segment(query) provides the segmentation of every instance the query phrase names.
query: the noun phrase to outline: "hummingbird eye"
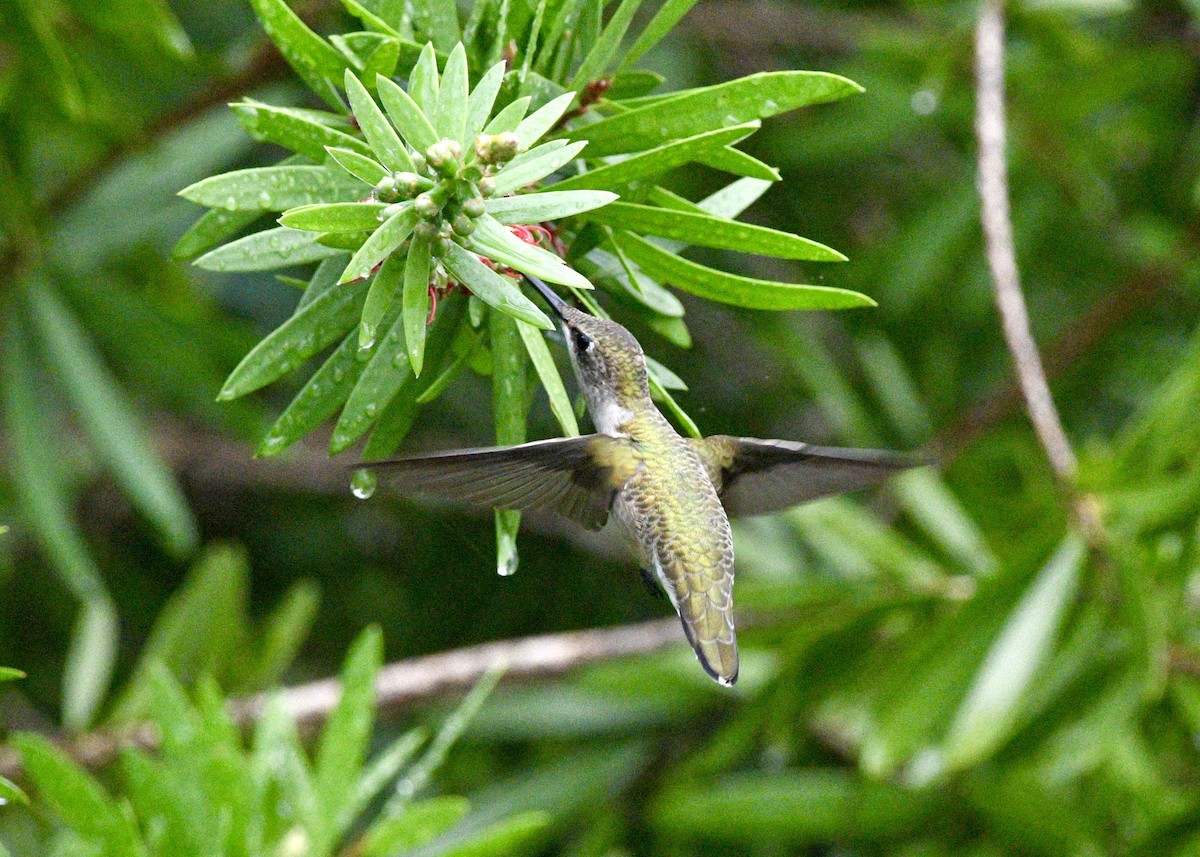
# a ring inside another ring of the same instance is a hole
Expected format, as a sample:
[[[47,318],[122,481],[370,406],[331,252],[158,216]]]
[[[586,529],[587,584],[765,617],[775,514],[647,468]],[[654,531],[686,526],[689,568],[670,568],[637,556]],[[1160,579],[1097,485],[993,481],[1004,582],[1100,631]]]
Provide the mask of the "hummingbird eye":
[[[590,352],[594,346],[594,341],[586,334],[576,329],[572,331],[574,336],[576,347],[586,352]]]

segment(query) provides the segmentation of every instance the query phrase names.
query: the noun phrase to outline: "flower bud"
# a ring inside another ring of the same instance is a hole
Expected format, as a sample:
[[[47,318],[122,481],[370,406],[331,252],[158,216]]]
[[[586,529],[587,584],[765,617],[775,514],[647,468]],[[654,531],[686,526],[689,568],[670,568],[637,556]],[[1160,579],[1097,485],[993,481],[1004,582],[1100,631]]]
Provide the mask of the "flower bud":
[[[469,236],[475,229],[475,221],[464,213],[460,213],[453,219],[452,228],[456,236]]]
[[[425,192],[418,195],[415,200],[414,205],[416,213],[421,217],[426,219],[437,217],[441,211],[441,207],[433,198],[429,193]]]
[[[486,211],[484,199],[480,196],[476,196],[466,199],[462,204],[462,210],[464,214],[473,219],[481,217]]]
[[[385,202],[391,202],[396,200],[398,196],[396,180],[391,176],[384,176],[373,189],[373,193],[376,199]]]
[[[485,199],[492,196],[495,192],[496,188],[495,179],[490,176],[485,176],[477,182],[480,195]]]
[[[480,135],[475,142],[475,149],[479,160],[486,164],[497,164],[506,162],[515,157],[520,148],[520,142],[516,134],[510,131],[494,135]]]
[[[414,229],[414,237],[428,241],[432,240],[438,236],[439,230],[438,226],[434,223],[428,220],[422,220],[417,223]]]

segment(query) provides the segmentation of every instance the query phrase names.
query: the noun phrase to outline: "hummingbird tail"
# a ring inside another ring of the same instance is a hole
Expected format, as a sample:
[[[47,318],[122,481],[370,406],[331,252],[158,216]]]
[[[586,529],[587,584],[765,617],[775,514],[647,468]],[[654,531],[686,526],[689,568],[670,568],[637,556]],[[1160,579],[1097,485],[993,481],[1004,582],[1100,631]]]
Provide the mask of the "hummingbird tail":
[[[697,636],[694,624],[681,614],[682,625],[688,640],[705,672],[724,687],[731,687],[736,683],[739,669],[739,659],[736,641],[732,627],[727,628],[727,634],[722,634],[716,638],[702,639]]]

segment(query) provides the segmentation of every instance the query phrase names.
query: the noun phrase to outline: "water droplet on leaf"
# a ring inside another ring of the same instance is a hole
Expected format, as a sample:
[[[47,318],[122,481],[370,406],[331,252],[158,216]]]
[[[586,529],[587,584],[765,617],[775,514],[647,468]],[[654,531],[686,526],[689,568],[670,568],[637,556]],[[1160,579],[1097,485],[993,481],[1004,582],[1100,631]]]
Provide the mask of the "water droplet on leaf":
[[[351,490],[354,496],[361,500],[365,500],[371,497],[377,488],[377,479],[374,474],[365,469],[359,469],[354,472],[351,483]]]

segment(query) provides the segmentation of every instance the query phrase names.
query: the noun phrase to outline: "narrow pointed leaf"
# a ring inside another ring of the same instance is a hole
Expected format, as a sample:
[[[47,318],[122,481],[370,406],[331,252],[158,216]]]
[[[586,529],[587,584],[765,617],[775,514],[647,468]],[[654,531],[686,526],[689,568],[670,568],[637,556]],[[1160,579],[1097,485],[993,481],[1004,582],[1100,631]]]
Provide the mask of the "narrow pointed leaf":
[[[255,453],[259,456],[272,456],[280,453],[334,414],[345,402],[367,363],[357,359],[359,338],[357,331],[352,331],[333,353],[310,378],[264,436]]]
[[[554,99],[521,121],[515,131],[522,149],[526,149],[532,145],[550,130],[566,112],[576,97],[575,92],[568,92]]]
[[[635,14],[642,4],[642,0],[623,0],[607,23],[596,41],[591,47],[572,79],[571,86],[575,89],[579,89],[602,76],[608,65],[619,49],[623,38]]]
[[[553,329],[554,325],[544,313],[520,291],[516,283],[511,279],[500,275],[483,264],[475,254],[451,243],[442,262],[449,272],[481,300],[513,318],[525,321],[543,329]]]
[[[375,154],[391,172],[409,171],[413,170],[413,162],[406,148],[389,122],[354,72],[347,68],[345,75],[345,85],[352,109],[359,126]],[[377,74],[376,78],[381,77],[388,78]]]
[[[214,209],[206,212],[181,236],[171,251],[171,259],[178,261],[188,261],[203,254],[229,240],[231,236],[241,231],[261,217],[263,212],[259,210],[241,211],[229,211],[221,209]]]
[[[1007,735],[1039,667],[1049,657],[1063,614],[1074,598],[1087,548],[1080,536],[1072,534],[1067,537],[1015,607],[992,645],[950,727],[943,750],[947,767],[952,770],[976,763],[994,751]]]
[[[290,108],[280,108],[247,99],[231,106],[242,125],[255,140],[278,144],[319,163],[326,159],[325,146],[331,146],[350,149],[364,155],[370,155],[370,148],[365,142],[326,124],[316,121],[304,112]]]
[[[588,290],[593,287],[588,280],[564,262],[556,255],[524,241],[512,234],[510,230],[486,214],[476,221],[476,230],[473,234],[473,247],[493,260],[501,262],[520,271],[540,277],[551,282]]]
[[[740,176],[775,182],[781,179],[779,171],[770,165],[731,146],[727,146],[705,153],[696,159],[699,163]]]
[[[371,202],[348,202],[340,203],[305,205],[286,211],[279,219],[280,224],[292,229],[321,232],[355,232],[372,230],[381,225],[377,215],[387,206],[383,203]]]
[[[532,363],[547,394],[551,410],[565,435],[571,437],[580,435],[570,396],[567,392],[541,330],[518,320],[517,327]]]
[[[654,176],[694,161],[705,153],[745,138],[758,129],[758,121],[706,132],[633,155],[624,160],[608,164],[564,180],[555,184],[556,190],[579,189],[610,189],[636,180]]]
[[[468,99],[466,124],[464,139],[460,141],[465,148],[470,146],[486,125],[502,83],[506,69],[506,64],[502,62],[493,65],[472,90]]]
[[[403,317],[398,317],[383,336],[376,342],[374,353],[350,395],[334,429],[330,443],[330,454],[337,454],[350,446],[377,421],[381,413],[393,400],[403,384],[412,377],[411,365],[408,360],[403,331]]]
[[[693,245],[720,248],[783,258],[822,261],[846,261],[843,255],[823,245],[790,233],[702,214],[687,213],[638,204],[615,202],[605,208],[590,212],[585,219],[634,232],[674,239]]]
[[[557,145],[558,140],[532,149],[514,159],[496,174],[495,178],[496,196],[512,193],[524,186],[540,180],[575,159],[587,143],[573,143],[563,146]]]
[[[392,80],[381,76],[377,78],[377,90],[388,115],[408,143],[419,152],[423,152],[439,139],[437,133],[427,116],[410,95]]]
[[[364,835],[362,857],[390,857],[410,851],[430,843],[459,823],[470,812],[470,805],[465,798],[443,795],[411,804],[395,815],[382,814],[380,819]]]
[[[357,320],[368,286],[366,281],[357,281],[328,290],[261,341],[237,366],[226,381],[218,397],[222,400],[234,399],[261,388],[293,370],[348,331]]]
[[[618,195],[607,191],[547,191],[538,193],[493,198],[487,201],[486,210],[497,222],[504,224],[534,224],[572,216],[608,205],[618,199]]]
[[[529,401],[526,386],[526,353],[518,331],[518,322],[508,315],[492,312],[489,316],[489,340],[493,356],[493,409],[496,443],[503,446],[523,443],[526,439],[527,410]],[[522,513],[514,510],[496,510],[494,515],[497,546],[497,571],[506,576],[515,572],[519,561],[516,541]]]
[[[632,66],[640,57],[659,43],[663,37],[669,33],[695,4],[697,0],[666,0],[629,49],[624,54],[618,69],[622,71]]]
[[[359,348],[368,348],[375,342],[379,326],[393,304],[394,298],[400,286],[405,268],[405,260],[393,255],[386,258],[373,278],[363,307],[359,332]]]
[[[93,449],[123,491],[156,529],[168,550],[178,558],[195,548],[198,530],[182,491],[171,473],[158,456],[132,406],[116,383],[76,319],[47,287],[29,289],[31,315],[45,354],[81,423]]]
[[[314,233],[282,227],[278,227],[249,235],[206,253],[194,262],[195,266],[208,270],[229,272],[236,271],[266,271],[288,266],[311,263],[338,254],[343,251],[318,244]]]
[[[393,38],[383,41],[369,57],[362,70],[361,79],[365,82],[374,81],[379,76],[390,78],[396,71],[404,45],[402,41]]]
[[[436,54],[432,43],[427,43],[423,49],[418,60],[409,76],[408,93],[427,118],[433,121],[436,117],[439,91],[440,87]]]
[[[497,134],[510,131],[515,131],[524,117],[532,98],[528,96],[523,96],[508,104],[487,123],[484,128],[484,133],[491,134]]]
[[[465,134],[469,92],[468,72],[465,48],[460,41],[452,50],[446,64],[439,88],[436,127],[440,137],[455,140],[466,146]]]
[[[678,138],[694,136],[711,128],[714,123],[739,124],[762,119],[805,106],[839,99],[863,91],[860,86],[840,76],[821,72],[786,71],[759,73],[726,83],[689,91],[571,131],[571,140],[590,140],[589,157],[597,157],[643,150]]]
[[[404,242],[412,232],[418,220],[417,214],[412,206],[408,205],[392,216],[374,231],[364,244],[354,255],[339,280],[340,283],[347,283],[365,277]]]
[[[424,354],[429,306],[429,291],[431,260],[431,249],[429,240],[417,238],[413,241],[408,255],[404,273],[403,312],[406,343],[414,375],[420,376],[424,365]]]
[[[234,211],[283,211],[301,206],[325,202],[352,201],[363,196],[366,190],[360,181],[344,174],[341,170],[323,166],[282,165],[269,167],[240,170],[206,178],[180,191],[179,195],[191,201],[213,208]]]
[[[383,18],[373,12],[355,0],[341,0],[343,7],[352,15],[360,20],[370,30],[397,38],[401,38],[403,34]]]
[[[760,280],[715,270],[678,257],[628,232],[616,232],[613,237],[617,245],[652,277],[681,290],[712,300],[756,309],[785,310],[836,309],[873,306],[875,302],[865,295],[844,289]]]
[[[251,4],[264,29],[287,61],[302,79],[335,110],[342,109],[342,103],[334,82],[339,80],[347,63],[335,48],[315,33],[281,0],[251,0]]]
[[[326,147],[327,154],[343,169],[351,175],[372,186],[378,184],[380,180],[389,174],[389,170],[372,158],[354,151],[337,147]]]
[[[375,715],[375,679],[382,663],[383,643],[378,627],[370,626],[359,636],[347,656],[340,675],[342,694],[324,726],[316,753],[314,776],[317,802],[322,816],[327,819],[335,819],[340,809],[353,797],[355,785],[366,757]],[[335,828],[328,837],[328,841],[336,841],[344,831]]]
[[[732,219],[737,217],[772,187],[772,182],[760,179],[742,178],[711,194],[696,204],[700,209],[714,216]]]

